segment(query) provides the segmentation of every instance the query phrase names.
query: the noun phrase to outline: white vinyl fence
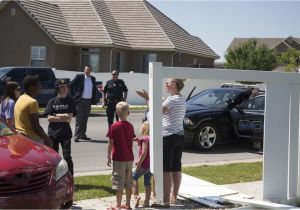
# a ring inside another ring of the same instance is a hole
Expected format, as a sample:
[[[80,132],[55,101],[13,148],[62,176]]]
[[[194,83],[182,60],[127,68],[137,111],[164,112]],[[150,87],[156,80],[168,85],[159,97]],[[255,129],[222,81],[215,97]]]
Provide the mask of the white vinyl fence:
[[[250,81],[256,81],[265,82],[266,86],[265,114],[264,137],[263,180],[263,200],[284,201],[291,199],[299,198],[300,194],[299,165],[299,124],[300,88],[300,73],[294,73],[269,72],[257,71],[244,71],[217,69],[197,69],[178,67],[163,67],[161,63],[150,63],[149,85],[150,99],[149,105],[150,111],[151,165],[151,170],[154,174],[156,181],[156,187],[157,197],[159,201],[163,200],[163,159],[162,149],[163,145],[162,136],[162,107],[161,103],[162,91],[162,82],[163,78],[180,78],[185,79],[189,78],[198,79],[202,81],[225,80]]]
[[[128,95],[128,103],[132,105],[144,105],[145,101],[140,98],[140,97],[136,95],[135,91],[145,89],[147,92],[149,89],[149,75],[140,73],[124,73],[120,72],[119,78],[124,80],[129,90]],[[210,88],[219,87],[221,83],[228,82],[233,82],[229,80],[216,80],[214,81],[204,80],[188,79],[185,83],[185,87],[182,92],[183,96],[187,97],[191,90],[196,86],[196,91],[195,89],[194,94],[206,89]],[[57,78],[68,78],[72,80],[75,76],[75,75],[81,73],[79,72],[59,70],[53,70]],[[112,78],[110,73],[94,73],[91,75],[95,76],[97,81],[102,81],[104,85],[105,83]],[[163,97],[167,93],[163,92]],[[165,80],[163,80],[162,83],[164,85]],[[163,91],[165,90],[163,86]]]

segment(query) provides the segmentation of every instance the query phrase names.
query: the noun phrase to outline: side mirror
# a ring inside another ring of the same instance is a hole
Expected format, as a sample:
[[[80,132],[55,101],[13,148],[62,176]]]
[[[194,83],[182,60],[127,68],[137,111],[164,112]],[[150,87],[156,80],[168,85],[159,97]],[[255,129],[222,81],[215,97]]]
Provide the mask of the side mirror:
[[[241,105],[237,105],[236,108],[239,113],[244,114],[244,111]]]

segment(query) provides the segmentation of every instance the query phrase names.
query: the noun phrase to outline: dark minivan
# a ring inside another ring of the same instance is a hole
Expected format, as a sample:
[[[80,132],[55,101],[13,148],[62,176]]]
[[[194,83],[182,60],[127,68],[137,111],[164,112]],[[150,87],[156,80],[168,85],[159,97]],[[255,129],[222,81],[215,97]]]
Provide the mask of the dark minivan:
[[[37,99],[40,105],[46,105],[49,99],[55,96],[55,89],[54,87],[56,79],[55,75],[51,68],[33,67],[2,67],[4,68],[0,68],[0,78],[1,82],[0,87],[0,94],[2,95],[4,87],[5,81],[15,81],[19,83],[22,88],[22,82],[25,76],[30,75],[39,75],[40,80],[42,88],[41,94],[39,95],[38,95]]]

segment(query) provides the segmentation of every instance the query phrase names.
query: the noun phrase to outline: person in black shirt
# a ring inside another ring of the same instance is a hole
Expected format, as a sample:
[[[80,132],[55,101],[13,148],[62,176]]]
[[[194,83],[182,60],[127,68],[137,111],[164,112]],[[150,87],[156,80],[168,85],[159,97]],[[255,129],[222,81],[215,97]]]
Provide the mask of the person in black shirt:
[[[104,102],[103,106],[108,108],[106,108],[106,110],[108,121],[108,125],[109,127],[113,124],[114,118],[114,114],[116,117],[117,122],[119,119],[116,113],[116,104],[121,101],[125,101],[126,103],[128,91],[127,86],[126,86],[124,81],[120,79],[118,79],[119,73],[117,70],[113,70],[112,73],[112,79],[108,81],[107,82],[104,88],[103,100]]]
[[[53,142],[53,149],[59,152],[59,145],[60,143],[63,151],[63,156],[66,161],[68,165],[69,170],[72,175],[74,174],[73,163],[71,153],[71,145],[72,131],[70,125],[72,118],[76,112],[76,106],[74,100],[70,97],[68,95],[69,90],[69,86],[66,80],[58,79],[55,84],[56,90],[58,94],[57,96],[49,100],[45,110],[44,114],[48,116],[49,125],[48,128],[48,133],[49,137]]]

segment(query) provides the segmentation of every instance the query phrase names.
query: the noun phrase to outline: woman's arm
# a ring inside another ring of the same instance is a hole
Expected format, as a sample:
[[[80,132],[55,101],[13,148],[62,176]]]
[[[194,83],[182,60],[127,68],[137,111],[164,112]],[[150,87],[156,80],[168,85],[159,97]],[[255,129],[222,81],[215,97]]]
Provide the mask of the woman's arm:
[[[149,108],[149,94],[144,89],[141,91],[136,91],[137,94],[145,100]],[[162,109],[163,114],[167,113],[169,110],[169,108],[165,106],[163,106]]]

